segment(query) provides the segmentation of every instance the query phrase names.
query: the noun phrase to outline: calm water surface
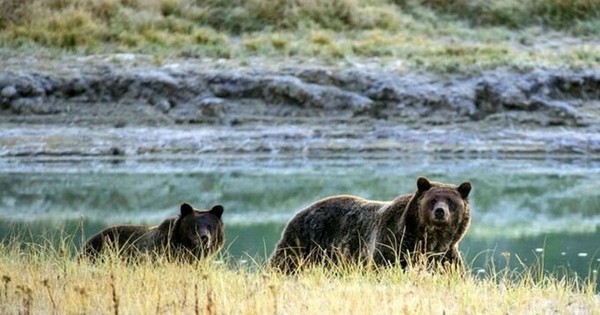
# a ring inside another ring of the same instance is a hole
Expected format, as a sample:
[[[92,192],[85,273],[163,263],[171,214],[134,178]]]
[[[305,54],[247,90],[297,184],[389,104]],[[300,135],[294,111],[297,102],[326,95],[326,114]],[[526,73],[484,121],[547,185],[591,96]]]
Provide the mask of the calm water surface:
[[[513,267],[519,267],[518,258],[527,266],[542,258],[547,271],[569,270],[583,276],[597,274],[600,264],[600,162],[589,160],[555,159],[543,160],[521,159],[470,159],[375,157],[356,159],[341,156],[315,159],[255,157],[243,160],[233,157],[138,159],[113,160],[83,159],[0,159],[0,236],[6,241],[15,235],[21,242],[37,242],[63,231],[73,235],[76,242],[81,241],[81,230],[79,222],[83,222],[83,234],[88,237],[106,226],[116,224],[158,224],[166,217],[176,215],[181,202],[189,202],[198,208],[206,208],[216,204],[224,205],[228,252],[239,259],[251,257],[260,261],[270,254],[286,223],[294,213],[317,199],[336,194],[352,194],[371,199],[390,200],[397,195],[415,191],[416,176],[424,175],[433,180],[457,183],[470,179],[474,186],[471,197],[473,223],[460,248],[476,273],[493,261],[502,268],[506,263],[502,253],[510,253]]]

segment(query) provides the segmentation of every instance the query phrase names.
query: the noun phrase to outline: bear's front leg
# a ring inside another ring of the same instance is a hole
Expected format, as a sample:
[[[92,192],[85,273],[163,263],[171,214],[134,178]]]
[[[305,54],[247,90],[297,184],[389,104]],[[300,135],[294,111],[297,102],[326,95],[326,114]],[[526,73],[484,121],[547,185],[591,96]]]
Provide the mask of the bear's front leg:
[[[457,246],[452,246],[446,253],[442,259],[442,262],[443,266],[449,270],[455,270],[462,274],[466,273],[465,272],[465,268],[463,260]]]

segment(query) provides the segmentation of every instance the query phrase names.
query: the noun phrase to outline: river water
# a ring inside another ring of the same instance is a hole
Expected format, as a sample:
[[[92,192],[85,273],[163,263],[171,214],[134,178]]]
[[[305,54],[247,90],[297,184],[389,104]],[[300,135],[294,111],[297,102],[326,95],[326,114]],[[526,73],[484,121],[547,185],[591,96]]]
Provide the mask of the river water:
[[[460,248],[474,272],[484,273],[493,261],[497,267],[504,267],[506,253],[511,253],[511,268],[543,261],[544,268],[549,272],[564,270],[584,277],[597,274],[600,264],[600,160],[557,158],[547,159],[491,157],[487,158],[464,158],[437,156],[397,156],[392,154],[375,156],[276,157],[270,156],[171,156],[114,159],[82,158],[6,158],[0,160],[0,236],[4,241],[39,242],[62,233],[73,236],[75,246],[79,246],[82,231],[86,238],[107,226],[117,224],[139,224],[156,225],[167,217],[176,215],[182,202],[189,202],[199,209],[221,204],[225,207],[226,249],[235,259],[263,261],[270,254],[286,223],[294,213],[317,199],[336,194],[353,194],[369,199],[390,200],[399,194],[414,192],[416,176],[424,175],[433,180],[456,183],[470,179],[474,187],[470,197],[473,222]]]

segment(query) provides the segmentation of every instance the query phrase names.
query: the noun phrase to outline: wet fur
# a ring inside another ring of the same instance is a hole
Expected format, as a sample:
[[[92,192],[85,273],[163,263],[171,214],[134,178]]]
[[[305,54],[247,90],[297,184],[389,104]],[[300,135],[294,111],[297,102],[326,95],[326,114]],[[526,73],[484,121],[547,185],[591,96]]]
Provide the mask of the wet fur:
[[[123,225],[106,228],[89,239],[82,248],[81,257],[94,262],[104,251],[113,250],[120,256],[130,259],[141,257],[153,257],[164,256],[168,259],[181,259],[191,261],[205,257],[217,251],[224,244],[224,231],[222,219],[223,207],[218,205],[209,210],[195,210],[191,205],[184,203],[181,207],[179,216],[164,220],[160,225],[152,227],[133,225]],[[200,229],[204,232],[199,233]]]
[[[303,266],[315,263],[326,264],[335,264],[343,261],[365,264],[374,263],[378,266],[386,266],[399,263],[403,267],[408,266],[410,257],[420,253],[427,254],[433,262],[456,264],[462,266],[458,245],[466,232],[470,223],[470,212],[467,198],[471,188],[471,183],[464,183],[459,186],[428,181],[425,177],[417,180],[417,190],[414,194],[401,195],[390,201],[373,201],[350,195],[334,196],[316,202],[296,214],[288,223],[270,259],[270,266],[284,272],[292,272]],[[451,214],[448,206],[448,224],[431,222],[429,205],[435,197],[456,206]]]

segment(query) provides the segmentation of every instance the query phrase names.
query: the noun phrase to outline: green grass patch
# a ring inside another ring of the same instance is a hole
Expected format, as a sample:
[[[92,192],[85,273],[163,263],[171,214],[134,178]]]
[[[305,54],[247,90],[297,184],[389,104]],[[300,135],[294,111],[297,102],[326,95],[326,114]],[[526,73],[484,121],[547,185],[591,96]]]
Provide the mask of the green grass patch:
[[[407,7],[426,6],[443,13],[450,14],[469,21],[476,25],[498,25],[516,28],[534,25],[542,25],[555,28],[571,28],[577,21],[594,20],[600,19],[600,2],[593,0],[533,0],[529,1],[507,0],[496,1],[474,0],[409,0],[405,1],[398,1]]]
[[[228,0],[224,1],[170,0],[47,0],[2,0],[0,4],[0,45],[17,50],[55,50],[87,54],[100,53],[131,52],[219,58],[241,58],[257,56],[286,58],[294,56],[335,60],[353,58],[402,58],[405,66],[437,71],[470,71],[500,67],[518,68],[537,63],[542,65],[576,67],[598,66],[598,46],[574,47],[566,43],[562,49],[552,53],[538,47],[550,40],[560,41],[562,37],[574,37],[583,42],[596,42],[600,33],[600,2],[587,0],[566,1],[560,0],[537,0],[526,2],[511,0],[492,1],[442,0],[319,0],[304,1]]]

